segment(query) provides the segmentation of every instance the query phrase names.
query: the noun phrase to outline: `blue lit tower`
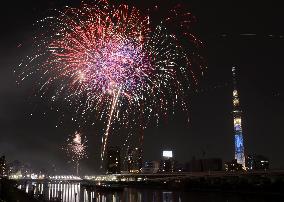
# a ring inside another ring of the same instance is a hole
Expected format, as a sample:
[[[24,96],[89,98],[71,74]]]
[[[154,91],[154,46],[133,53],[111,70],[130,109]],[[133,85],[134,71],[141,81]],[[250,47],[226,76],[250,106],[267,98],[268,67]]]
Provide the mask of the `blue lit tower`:
[[[244,146],[242,130],[242,112],[240,108],[240,104],[239,97],[237,89],[236,74],[236,68],[234,67],[232,67],[233,79],[233,110],[234,128],[235,148],[235,158],[237,161],[237,163],[242,164],[243,168],[244,170],[245,168],[245,159]]]

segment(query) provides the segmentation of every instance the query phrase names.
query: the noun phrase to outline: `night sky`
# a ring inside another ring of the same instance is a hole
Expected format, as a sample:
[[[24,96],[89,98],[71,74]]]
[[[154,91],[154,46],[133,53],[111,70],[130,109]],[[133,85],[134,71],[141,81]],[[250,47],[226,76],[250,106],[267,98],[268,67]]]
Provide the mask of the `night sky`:
[[[262,3],[255,1],[249,4],[244,1],[186,1],[168,1],[172,4],[179,3],[191,12],[198,19],[192,29],[205,45],[200,51],[208,67],[203,78],[199,78],[198,92],[191,93],[190,108],[190,122],[187,124],[187,117],[178,110],[175,116],[170,117],[156,128],[154,124],[144,131],[144,160],[151,160],[160,159],[162,149],[172,149],[177,160],[184,163],[194,157],[221,157],[224,161],[231,160],[234,156],[233,130],[232,115],[232,84],[231,67],[236,65],[238,73],[238,85],[243,115],[243,125],[244,141],[246,154],[261,154],[269,158],[273,169],[284,168],[283,144],[284,136],[282,127],[284,119],[283,94],[284,41],[284,13],[281,6],[269,1]],[[1,28],[0,37],[0,154],[4,154],[9,162],[16,159],[24,162],[28,162],[35,168],[40,169],[44,168],[48,170],[55,164],[59,172],[72,172],[72,166],[61,148],[67,137],[76,130],[76,126],[70,121],[72,113],[62,107],[66,111],[64,120],[60,119],[62,113],[50,109],[51,103],[47,100],[34,96],[38,87],[32,79],[19,85],[16,84],[16,76],[13,71],[19,64],[22,58],[30,52],[29,48],[17,48],[23,43],[28,44],[34,31],[33,22],[49,15],[51,9],[60,8],[66,5],[76,6],[80,5],[79,1],[72,0],[34,0],[1,2],[0,23]],[[104,129],[103,123],[98,123],[94,126],[86,126],[80,129],[88,137],[88,159],[82,162],[82,173],[96,173],[100,165],[100,136]],[[148,2],[144,1],[130,1],[136,6],[146,8],[154,4],[161,5],[161,1]],[[118,138],[113,138],[110,145],[119,145]]]

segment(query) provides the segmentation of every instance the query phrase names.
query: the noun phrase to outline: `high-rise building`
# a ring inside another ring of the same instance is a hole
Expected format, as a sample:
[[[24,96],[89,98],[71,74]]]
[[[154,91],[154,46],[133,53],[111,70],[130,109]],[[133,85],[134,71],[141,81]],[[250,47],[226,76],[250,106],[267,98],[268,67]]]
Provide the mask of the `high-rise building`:
[[[269,168],[269,162],[268,158],[261,155],[248,155],[246,159],[246,165],[248,170],[268,170]]]
[[[117,147],[110,147],[107,149],[106,160],[106,170],[107,174],[117,174],[121,172],[120,152],[120,148],[116,146]]]
[[[234,131],[235,151],[235,158],[237,161],[237,163],[242,165],[243,169],[245,169],[245,160],[244,143],[242,129],[242,112],[240,106],[240,101],[238,92],[237,88],[236,73],[236,68],[234,67],[232,68],[233,78],[233,115]]]
[[[175,166],[176,162],[173,157],[173,152],[170,150],[164,150],[162,154],[162,160],[160,162],[160,172],[174,172],[175,170]]]
[[[159,171],[159,167],[160,165],[159,161],[146,161],[143,168],[142,169],[142,173],[157,173]]]
[[[7,173],[9,176],[14,175],[28,176],[32,174],[33,172],[33,171],[30,164],[28,163],[21,163],[20,161],[16,160],[13,161],[7,164]]]
[[[5,156],[1,156],[0,159],[0,176],[6,176],[7,175],[6,170],[6,163]]]
[[[128,172],[133,173],[137,173],[141,172],[142,166],[142,149],[137,147],[135,148],[130,148],[127,152],[127,168]]]
[[[235,172],[236,171],[242,171],[243,169],[243,168],[242,164],[241,164],[237,162],[237,159],[235,159],[230,162],[225,162],[224,167],[225,167],[225,171]]]

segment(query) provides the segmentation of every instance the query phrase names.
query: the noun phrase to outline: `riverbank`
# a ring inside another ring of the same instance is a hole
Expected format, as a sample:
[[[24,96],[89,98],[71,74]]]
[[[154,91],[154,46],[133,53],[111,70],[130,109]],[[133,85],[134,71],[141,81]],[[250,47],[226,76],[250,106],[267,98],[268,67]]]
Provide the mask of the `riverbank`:
[[[3,202],[10,202],[14,201],[27,202],[40,202],[34,198],[33,195],[28,194],[21,190],[17,189],[16,185],[16,181],[10,180],[5,178],[1,178],[0,181],[0,201]]]
[[[106,191],[117,190],[124,188],[138,188],[159,189],[181,191],[185,192],[189,191],[200,191],[204,192],[211,191],[209,192],[236,193],[255,194],[278,195],[284,196],[283,189],[284,191],[284,177],[282,176],[273,177],[259,176],[232,176],[216,177],[206,176],[208,177],[185,178],[175,179],[171,179],[167,178],[163,179],[159,178],[158,180],[152,179],[145,180],[139,181],[101,181],[83,180],[81,185],[87,189],[97,189]]]

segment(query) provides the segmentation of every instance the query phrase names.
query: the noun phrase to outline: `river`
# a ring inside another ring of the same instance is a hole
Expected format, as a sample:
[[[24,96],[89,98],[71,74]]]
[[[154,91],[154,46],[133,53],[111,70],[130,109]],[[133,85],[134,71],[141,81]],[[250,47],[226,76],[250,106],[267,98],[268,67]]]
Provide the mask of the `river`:
[[[185,192],[169,190],[155,189],[148,189],[126,188],[116,191],[92,191],[81,187],[80,183],[39,183],[34,182],[20,185],[17,187],[27,193],[34,195],[37,198],[43,198],[46,200],[52,200],[60,198],[62,202],[208,202],[206,201],[215,202],[234,202],[245,201],[251,202],[282,201],[280,196],[267,195],[249,194],[232,193],[212,192]]]

